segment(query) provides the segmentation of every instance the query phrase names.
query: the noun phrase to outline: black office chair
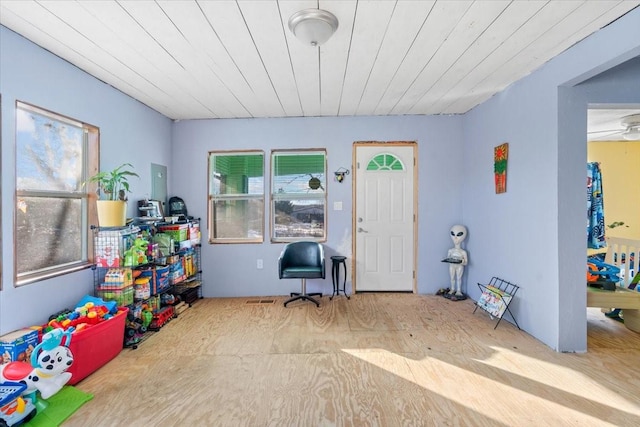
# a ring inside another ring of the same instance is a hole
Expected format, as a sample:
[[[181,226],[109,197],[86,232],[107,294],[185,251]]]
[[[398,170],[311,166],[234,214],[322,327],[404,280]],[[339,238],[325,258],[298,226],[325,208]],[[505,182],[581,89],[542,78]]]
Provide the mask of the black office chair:
[[[319,307],[320,303],[312,296],[318,296],[322,297],[322,293],[306,293],[306,279],[320,278],[325,279],[325,266],[324,251],[323,247],[320,243],[308,241],[300,241],[287,244],[283,249],[278,260],[279,266],[279,279],[286,279],[298,278],[302,280],[302,287],[300,293],[291,293],[291,298],[284,302],[285,308],[288,303],[301,299],[310,301],[314,303]]]

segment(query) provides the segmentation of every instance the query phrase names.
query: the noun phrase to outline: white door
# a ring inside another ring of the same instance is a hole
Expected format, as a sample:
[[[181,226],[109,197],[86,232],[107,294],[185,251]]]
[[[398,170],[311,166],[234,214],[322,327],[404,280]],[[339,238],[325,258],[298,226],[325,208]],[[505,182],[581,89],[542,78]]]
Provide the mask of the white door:
[[[354,291],[415,291],[415,175],[415,143],[354,143],[355,193],[353,230],[355,237],[354,257],[355,273]]]

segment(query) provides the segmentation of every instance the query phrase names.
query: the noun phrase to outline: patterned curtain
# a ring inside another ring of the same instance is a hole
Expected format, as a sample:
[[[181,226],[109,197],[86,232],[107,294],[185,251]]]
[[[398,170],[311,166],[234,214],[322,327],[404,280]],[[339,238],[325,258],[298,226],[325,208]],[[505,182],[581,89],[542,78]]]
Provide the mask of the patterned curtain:
[[[588,219],[587,224],[588,248],[597,249],[602,248],[606,246],[605,235],[604,214],[603,195],[602,178],[599,163],[595,162],[587,163],[587,196],[588,200],[587,205],[587,213]]]

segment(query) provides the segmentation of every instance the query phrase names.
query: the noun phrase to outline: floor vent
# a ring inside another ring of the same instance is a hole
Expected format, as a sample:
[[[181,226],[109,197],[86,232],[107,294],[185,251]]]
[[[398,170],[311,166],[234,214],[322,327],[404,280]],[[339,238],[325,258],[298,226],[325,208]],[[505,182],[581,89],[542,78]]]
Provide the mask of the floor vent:
[[[253,305],[275,304],[275,299],[252,299],[246,301],[246,304]]]

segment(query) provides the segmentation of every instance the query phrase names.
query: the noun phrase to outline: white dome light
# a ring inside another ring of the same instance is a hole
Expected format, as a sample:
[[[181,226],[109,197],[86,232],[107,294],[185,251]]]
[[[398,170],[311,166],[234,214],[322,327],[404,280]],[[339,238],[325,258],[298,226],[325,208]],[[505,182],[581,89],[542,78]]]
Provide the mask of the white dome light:
[[[293,14],[290,18],[288,22],[289,29],[299,40],[308,45],[316,47],[323,44],[331,37],[338,27],[338,20],[333,14],[327,11],[319,9],[306,9]]]

